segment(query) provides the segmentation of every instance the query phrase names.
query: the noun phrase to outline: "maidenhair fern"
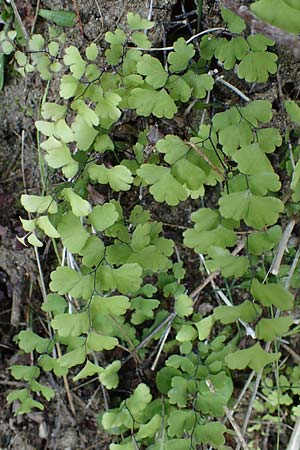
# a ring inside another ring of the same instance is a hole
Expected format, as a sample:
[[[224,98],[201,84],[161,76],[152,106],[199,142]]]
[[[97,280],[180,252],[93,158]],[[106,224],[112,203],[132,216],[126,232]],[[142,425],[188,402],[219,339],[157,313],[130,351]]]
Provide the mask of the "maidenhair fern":
[[[43,403],[35,401],[35,392],[49,400],[55,392],[38,381],[41,370],[65,377],[72,367],[73,382],[95,375],[107,390],[119,387],[119,373],[126,364],[128,356],[140,364],[147,353],[145,347],[154,338],[162,348],[169,335],[171,341],[170,352],[156,370],[156,387],[141,383],[115,408],[105,412],[99,420],[112,437],[111,450],[133,450],[137,448],[182,450],[194,448],[201,444],[225,450],[227,428],[222,421],[233,396],[233,371],[249,368],[258,373],[281,359],[278,339],[290,333],[294,322],[290,316],[280,313],[293,309],[294,299],[282,277],[268,276],[274,250],[282,238],[282,225],[290,214],[282,197],[280,176],[275,171],[273,153],[283,144],[280,132],[272,126],[272,104],[266,100],[255,100],[214,111],[211,120],[182,135],[160,133],[154,143],[150,142],[150,121],[168,120],[180,115],[193,101],[210,110],[209,97],[215,85],[214,73],[202,69],[215,58],[225,70],[234,70],[239,78],[248,82],[265,82],[277,69],[277,55],[269,50],[275,43],[261,35],[247,35],[243,21],[225,8],[221,11],[228,28],[201,34],[199,55],[193,40],[177,39],[164,63],[150,52],[152,45],[142,30],[153,28],[154,23],[130,12],[127,16],[130,33],[118,29],[105,33],[106,50],[100,49],[94,42],[87,47],[84,55],[74,46],[66,47],[62,53],[63,34],[51,29],[49,43],[40,35],[32,36],[25,51],[16,50],[15,57],[18,70],[23,76],[37,69],[43,80],[49,80],[64,67],[64,74],[60,77],[59,96],[54,102],[44,101],[36,128],[44,136],[41,146],[50,173],[59,173],[58,183],[44,195],[23,195],[20,202],[31,217],[21,220],[26,234],[20,241],[41,247],[47,238],[56,239],[63,250],[62,264],[57,266],[50,275],[49,294],[41,306],[51,325],[52,334],[46,339],[32,330],[23,330],[16,337],[23,352],[35,352],[35,366],[11,366],[12,376],[28,382],[28,387],[9,393],[8,401],[19,400],[20,406],[16,413],[26,413],[35,407],[43,409]],[[193,225],[183,232],[183,245],[200,256],[211,279],[219,274],[242,294],[228,298],[221,289],[213,285],[218,300],[225,300],[226,304],[217,306],[208,314],[197,312],[197,290],[190,294],[184,284],[185,271],[189,270],[180,260],[174,263],[174,241],[164,236],[162,223],[152,220],[150,211],[137,204],[129,211],[125,195],[130,190],[138,201],[138,192],[148,192],[155,202],[173,207],[189,199],[194,209],[191,218]],[[140,116],[149,120],[132,145],[122,146],[114,136],[115,128],[127,113],[134,119]],[[298,203],[300,170],[297,160],[290,185],[292,200]],[[14,33],[0,35],[2,51],[9,54],[15,50]],[[286,107],[292,121],[300,123],[299,106],[288,101]],[[88,192],[93,186],[111,194],[94,203]],[[253,10],[264,17],[268,2],[264,0],[253,3]],[[97,352],[108,351],[107,366],[98,365]],[[215,196],[214,206],[206,202],[206,194],[213,191]],[[113,359],[109,352],[119,346],[119,359]],[[247,333],[247,348],[239,348],[239,342]],[[265,341],[277,344],[265,349]],[[99,67],[99,55],[106,61]]]

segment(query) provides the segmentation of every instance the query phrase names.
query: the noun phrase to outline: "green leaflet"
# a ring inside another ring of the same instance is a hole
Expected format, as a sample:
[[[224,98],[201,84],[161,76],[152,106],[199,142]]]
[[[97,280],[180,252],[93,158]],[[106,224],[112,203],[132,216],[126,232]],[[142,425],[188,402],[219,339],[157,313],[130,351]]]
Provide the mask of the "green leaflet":
[[[260,19],[285,30],[292,33],[298,34],[300,31],[300,14],[299,5],[296,1],[292,3],[286,0],[259,0],[251,4],[251,9]]]
[[[257,343],[250,348],[243,350],[239,350],[228,355],[225,359],[227,364],[230,369],[234,369],[241,370],[248,366],[250,368],[258,373],[267,365],[276,361],[281,357],[281,353],[269,353],[262,349],[259,343]]]
[[[193,44],[187,44],[184,38],[180,38],[173,44],[174,48],[174,51],[169,53],[168,58],[168,62],[170,65],[170,71],[173,73],[182,72],[188,66],[189,62],[195,54],[195,50]]]
[[[143,116],[148,116],[152,114],[157,117],[160,118],[164,117],[170,119],[174,116],[177,111],[177,108],[172,98],[170,97],[165,89],[162,89],[157,91],[149,86],[145,86],[145,88],[136,88],[132,90],[128,98],[128,104],[130,108],[135,109],[137,114]]]
[[[167,80],[168,76],[167,72],[165,70],[158,59],[153,57],[149,55],[144,55],[141,59],[137,64],[137,70],[139,74],[144,75],[147,83],[155,89],[163,87]]]
[[[84,246],[90,235],[89,234],[81,222],[80,218],[75,216],[72,212],[70,212],[63,216],[58,226],[58,228],[63,244],[70,252],[75,253],[79,253]]]
[[[135,14],[131,12],[127,13],[127,18],[128,24],[131,30],[141,30],[139,29],[145,30],[150,29],[154,26],[154,22],[153,22],[141,17],[139,14]]]
[[[286,109],[286,110],[291,120],[295,123],[299,125],[300,123],[300,108],[297,104],[297,103],[291,100],[287,101],[286,100],[284,104]]]
[[[109,184],[112,189],[116,191],[126,191],[130,189],[131,184],[133,180],[130,170],[126,167],[122,165],[117,165],[111,168],[107,168],[103,165],[91,164],[88,169],[88,172],[91,179],[96,181],[101,184]]]
[[[160,202],[166,201],[170,205],[177,205],[181,201],[185,200],[188,196],[188,192],[172,175],[169,169],[161,166],[157,166],[152,164],[143,164],[137,171],[138,176],[143,179],[146,183],[151,185],[150,192],[157,201]]]
[[[51,277],[50,288],[53,292],[56,292],[62,295],[68,293],[72,296],[76,298],[80,298],[81,297],[86,300],[89,300],[93,291],[93,277],[90,275],[84,275],[68,267],[59,267],[51,273]]]
[[[249,300],[245,300],[244,302],[239,305],[235,306],[219,306],[214,309],[214,319],[219,320],[224,324],[228,324],[236,321],[240,319],[246,322],[250,322],[256,319],[261,313],[261,308],[257,305]]]
[[[257,279],[253,279],[251,287],[251,293],[255,300],[259,300],[264,306],[275,306],[282,311],[288,310],[293,307],[294,298],[292,294],[286,289],[281,285],[277,283],[271,283],[264,285],[260,283]]]
[[[236,240],[236,236],[232,228],[229,224],[226,223],[222,220],[217,212],[207,208],[203,208],[192,214],[191,218],[195,223],[194,228],[188,230],[183,233],[184,239],[184,243],[187,247],[192,248],[199,253],[208,253],[209,247],[213,245],[221,247],[229,246],[233,246]]]
[[[261,229],[267,225],[273,225],[277,220],[284,208],[283,204],[279,199],[272,197],[265,197],[253,195],[249,190],[243,191],[225,195],[219,200],[220,210],[221,214],[225,217],[237,220],[243,219],[247,225],[257,229]]]
[[[261,318],[257,325],[255,329],[256,335],[258,339],[262,339],[267,342],[275,339],[282,336],[288,332],[290,327],[293,323],[293,318],[285,316],[287,317],[281,317],[274,319],[269,319]]]
[[[119,217],[119,215],[115,207],[112,203],[105,203],[107,204],[97,206],[93,208],[93,211],[89,214],[88,218],[90,223],[94,226],[97,231],[103,231],[112,226],[116,222]]]

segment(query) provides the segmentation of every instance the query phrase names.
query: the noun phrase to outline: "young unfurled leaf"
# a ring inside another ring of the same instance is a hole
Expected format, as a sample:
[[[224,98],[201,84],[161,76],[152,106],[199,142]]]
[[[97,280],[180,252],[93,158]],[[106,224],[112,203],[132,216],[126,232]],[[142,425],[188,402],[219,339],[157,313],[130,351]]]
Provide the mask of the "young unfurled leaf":
[[[165,117],[169,119],[173,118],[174,114],[177,112],[177,108],[172,98],[170,97],[165,89],[156,90],[148,86],[144,88],[136,88],[132,90],[128,98],[128,104],[130,108],[136,109],[137,114],[143,116],[149,116],[151,113],[155,116],[160,118]]]
[[[79,80],[83,75],[85,71],[86,64],[84,60],[82,58],[78,49],[74,46],[69,46],[71,47],[66,48],[65,52],[64,61],[65,65],[70,66],[70,69],[72,74],[75,79]]]
[[[95,206],[93,210],[89,215],[89,222],[95,227],[97,231],[103,231],[111,226],[115,223],[119,216],[119,215],[115,207],[112,203],[105,203],[107,204]]]
[[[286,289],[281,285],[277,283],[271,283],[263,285],[257,279],[253,279],[251,287],[251,294],[253,295],[254,299],[259,301],[265,306],[275,306],[282,311],[292,309],[294,301],[293,295]]]
[[[137,70],[139,74],[144,75],[147,83],[155,89],[159,88],[164,86],[168,78],[168,74],[163,67],[158,59],[153,57],[149,55],[144,55],[141,59],[137,64]]]
[[[254,228],[261,229],[267,225],[273,225],[277,220],[279,215],[284,209],[283,203],[279,199],[272,197],[265,197],[254,195],[248,190],[239,192],[235,192],[231,194],[226,194],[219,200],[220,210],[221,214],[225,217],[237,220],[243,219],[246,224]]]
[[[157,201],[160,202],[166,201],[170,205],[177,205],[181,201],[185,200],[188,196],[188,192],[172,175],[169,169],[165,167],[159,166],[152,164],[143,164],[137,171],[138,176],[142,178],[146,183],[151,185],[150,192]]]
[[[276,361],[281,357],[281,353],[270,353],[263,350],[259,343],[257,343],[249,348],[243,350],[239,350],[229,354],[226,356],[225,360],[228,366],[232,370],[241,370],[248,366],[250,368],[258,373],[267,365],[272,363]]]
[[[174,73],[181,72],[188,66],[189,62],[195,54],[195,50],[193,44],[187,44],[184,38],[180,37],[173,45],[174,47],[174,51],[169,53],[168,57],[168,61],[170,65],[170,71]]]
[[[130,189],[131,184],[133,180],[130,170],[126,167],[122,165],[117,165],[111,168],[106,168],[103,164],[101,165],[91,164],[88,169],[88,172],[91,179],[97,181],[101,184],[109,184],[111,188],[115,191],[126,191]]]
[[[143,18],[138,14],[135,14],[131,12],[127,13],[127,18],[128,24],[131,30],[145,30],[150,29],[154,26],[154,22],[151,21],[147,19]]]

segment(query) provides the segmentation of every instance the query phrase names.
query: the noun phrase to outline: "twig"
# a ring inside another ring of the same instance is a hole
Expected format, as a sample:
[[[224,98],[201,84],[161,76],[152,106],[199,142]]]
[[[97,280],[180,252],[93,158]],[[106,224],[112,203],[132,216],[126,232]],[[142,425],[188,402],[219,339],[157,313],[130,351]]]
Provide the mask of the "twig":
[[[159,359],[162,352],[163,348],[168,336],[171,329],[172,322],[170,322],[164,332],[156,357],[151,367],[151,370],[154,371],[158,362]]]
[[[190,142],[186,142],[186,144],[193,148],[207,163],[222,179],[223,181],[224,179],[224,175],[218,167],[211,161],[210,160],[204,152],[192,142],[188,141]]]
[[[288,445],[287,450],[299,450],[300,446],[300,419],[299,417],[296,421],[296,423],[292,434],[289,441]]]
[[[247,96],[239,89],[227,81],[223,79],[223,76],[218,76],[214,78],[219,82],[222,84],[227,87],[241,97],[244,101],[249,102],[252,100]]]
[[[74,8],[78,21],[78,23],[81,35],[85,34],[84,33],[83,26],[80,15],[77,4],[77,1],[76,0],[72,0]]]
[[[40,0],[37,0],[37,3],[34,17],[31,28],[31,36],[34,32],[34,31],[36,23],[38,16],[40,5]]]
[[[216,28],[211,28],[203,31],[194,35],[186,41],[187,44],[191,43],[194,40],[204,35],[218,31],[229,31],[225,28],[219,27],[214,27]],[[157,51],[170,51],[174,50],[174,47],[172,46],[167,46],[169,47],[165,47],[151,48],[149,49],[140,47],[136,48],[138,50],[150,52]]]
[[[269,272],[274,275],[278,275],[282,259],[289,240],[294,227],[296,223],[296,220],[294,216],[290,220],[283,233],[282,238],[279,244],[278,243],[277,251],[270,268]]]
[[[122,363],[122,365],[125,365],[134,355],[137,351],[145,346],[160,330],[173,321],[176,316],[176,313],[171,313],[145,338],[136,346],[132,352]]]
[[[280,345],[282,347],[292,356],[296,363],[300,364],[300,356],[292,349],[286,344],[281,342]]]
[[[291,283],[292,278],[296,269],[299,260],[300,254],[300,246],[299,246],[296,252],[294,259],[287,277],[285,285],[286,289],[288,289]]]
[[[10,2],[12,6],[14,14],[19,25],[21,29],[23,34],[26,41],[29,39],[27,31],[24,25],[18,10],[15,4],[14,0],[10,0]]]
[[[212,272],[193,292],[192,290],[192,293],[190,295],[191,298],[195,299],[199,294],[215,277],[219,275],[220,271],[220,270]],[[236,256],[244,247],[246,242],[242,241],[236,247],[231,254],[234,256]]]
[[[252,32],[256,33],[260,33],[264,35],[273,40],[279,44],[291,50],[296,58],[300,58],[300,40],[296,34],[289,33],[277,27],[264,22],[252,13],[247,6],[241,5],[234,0],[219,0],[221,5],[227,8],[242,18],[251,30]]]
[[[242,434],[239,426],[234,419],[230,411],[227,406],[224,406],[224,411],[227,418],[231,424],[234,430],[235,431],[240,443],[242,446],[244,450],[249,450],[249,448]],[[208,379],[207,378],[206,383],[210,391],[210,392],[215,393],[215,389],[213,383]]]

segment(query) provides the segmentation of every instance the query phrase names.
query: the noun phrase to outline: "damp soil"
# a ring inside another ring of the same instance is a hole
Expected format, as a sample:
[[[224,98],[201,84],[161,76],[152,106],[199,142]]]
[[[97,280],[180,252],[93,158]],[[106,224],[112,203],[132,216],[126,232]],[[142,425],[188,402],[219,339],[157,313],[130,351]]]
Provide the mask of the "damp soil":
[[[45,327],[44,318],[40,316],[39,309],[42,299],[38,280],[35,256],[32,249],[24,248],[15,237],[22,234],[19,217],[24,215],[19,199],[25,187],[28,193],[39,193],[42,187],[34,121],[38,119],[40,102],[45,90],[45,83],[36,75],[23,79],[16,75],[8,59],[6,66],[5,86],[0,95],[0,406],[0,449],[25,450],[47,449],[51,450],[108,449],[110,439],[97,425],[97,418],[104,410],[104,398],[97,382],[70,386],[76,414],[71,413],[63,381],[44,374],[42,381],[56,390],[56,398],[47,405],[46,411],[15,417],[13,413],[17,405],[8,406],[5,399],[10,390],[23,387],[22,383],[16,381],[11,378],[8,368],[11,364],[30,363],[31,355],[21,355],[14,341],[14,336],[31,322],[39,331]],[[73,29],[66,29],[67,43],[83,48],[93,41],[101,45],[105,32],[114,29],[118,23],[124,25],[127,12],[133,11],[144,16],[148,14],[148,2],[140,0],[60,0],[40,0],[40,7],[47,9],[63,8],[72,11],[76,3],[83,29],[82,34],[78,22]],[[223,73],[225,77],[252,99],[269,99],[274,108],[274,125],[284,131],[286,120],[282,104],[283,94],[299,101],[300,89],[297,82],[300,64],[284,50],[279,49],[280,67],[278,77],[274,77],[267,83],[252,86],[239,80],[233,73]],[[194,0],[153,0],[153,19],[157,24],[151,38],[155,43],[167,45],[180,36],[189,37],[195,28],[198,20]],[[195,254],[182,247],[182,231],[190,225],[190,213],[199,206],[195,201],[173,208],[159,206],[144,192],[143,205],[151,210],[153,220],[160,220],[164,225],[165,236],[175,241],[177,250],[188,267],[189,275],[186,281],[188,289],[192,290],[200,281],[198,270],[199,262]],[[202,28],[216,27],[220,24],[219,9],[214,0],[203,1]],[[16,4],[27,30],[31,29],[36,7],[36,1],[16,0]],[[222,85],[217,85],[212,96],[226,104],[233,104],[240,99]],[[47,284],[53,257],[47,246],[39,255]],[[45,32],[45,23],[38,18],[34,32]],[[55,99],[57,85],[53,84],[49,93],[50,98]],[[128,209],[138,198],[127,196]],[[203,305],[210,308],[209,293],[204,298]],[[187,13],[189,18],[187,23],[177,18]],[[199,119],[196,113],[190,120],[196,124]],[[134,124],[137,131],[140,124]],[[214,201],[213,191],[210,201]]]

